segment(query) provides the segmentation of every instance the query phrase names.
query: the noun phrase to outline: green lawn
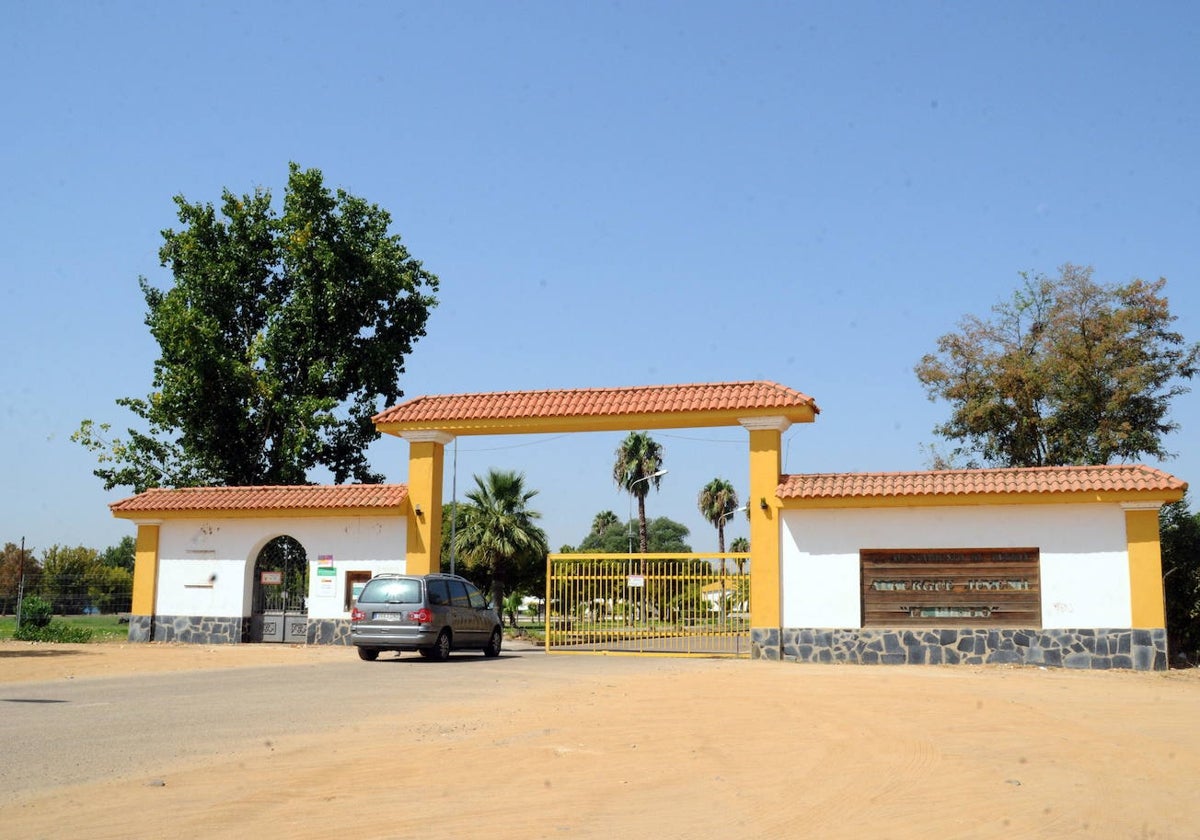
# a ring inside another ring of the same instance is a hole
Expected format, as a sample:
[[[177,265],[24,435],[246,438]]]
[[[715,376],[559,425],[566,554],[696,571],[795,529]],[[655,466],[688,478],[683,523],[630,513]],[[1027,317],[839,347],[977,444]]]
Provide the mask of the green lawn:
[[[120,624],[117,614],[109,615],[65,616],[54,616],[52,621],[73,625],[85,626],[92,630],[92,642],[126,641],[128,637],[128,624]],[[15,616],[0,616],[0,640],[11,640],[16,629],[16,621]]]

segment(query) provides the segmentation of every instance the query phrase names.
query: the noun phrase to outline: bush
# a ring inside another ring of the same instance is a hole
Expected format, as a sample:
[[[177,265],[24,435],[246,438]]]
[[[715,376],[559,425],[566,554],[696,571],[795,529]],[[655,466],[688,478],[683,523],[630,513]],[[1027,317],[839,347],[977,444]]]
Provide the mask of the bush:
[[[52,607],[50,603],[34,594],[23,599],[20,608],[20,622],[21,628],[41,629],[46,627],[51,623]]]
[[[87,643],[91,641],[94,632],[90,628],[58,622],[51,622],[44,626],[36,627],[23,621],[22,625],[14,634],[13,639],[21,641],[27,641],[61,643]]]

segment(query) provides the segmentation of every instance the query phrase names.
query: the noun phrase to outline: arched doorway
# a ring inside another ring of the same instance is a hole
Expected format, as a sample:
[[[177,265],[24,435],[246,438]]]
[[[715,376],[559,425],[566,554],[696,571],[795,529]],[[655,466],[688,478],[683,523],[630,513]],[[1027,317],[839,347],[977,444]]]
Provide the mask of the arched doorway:
[[[249,642],[305,643],[307,639],[307,603],[309,580],[309,565],[306,551],[301,543],[291,536],[283,535],[270,540],[258,553],[254,563],[250,635]]]

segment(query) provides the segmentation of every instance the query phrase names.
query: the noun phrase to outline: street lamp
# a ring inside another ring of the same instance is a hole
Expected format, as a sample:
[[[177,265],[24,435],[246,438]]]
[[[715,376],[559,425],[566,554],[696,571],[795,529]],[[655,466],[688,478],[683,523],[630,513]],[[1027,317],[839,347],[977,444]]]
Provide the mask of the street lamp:
[[[629,514],[627,532],[628,530],[628,541],[629,553],[632,554],[633,537],[632,524],[632,514],[634,493],[633,492],[633,487],[640,483],[648,481],[663,476],[669,472],[665,469],[661,469],[651,474],[638,479],[630,483],[628,487],[629,495]]]

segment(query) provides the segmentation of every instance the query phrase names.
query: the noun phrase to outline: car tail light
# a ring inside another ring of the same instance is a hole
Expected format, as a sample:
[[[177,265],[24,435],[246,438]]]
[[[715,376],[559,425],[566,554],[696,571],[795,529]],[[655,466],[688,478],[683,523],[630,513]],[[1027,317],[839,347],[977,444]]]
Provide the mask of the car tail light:
[[[433,618],[432,610],[422,607],[424,608],[409,612],[408,615],[409,620],[411,620],[421,624],[430,623]]]
[[[350,619],[352,623],[362,621],[366,619],[366,613],[356,607],[351,610]]]

